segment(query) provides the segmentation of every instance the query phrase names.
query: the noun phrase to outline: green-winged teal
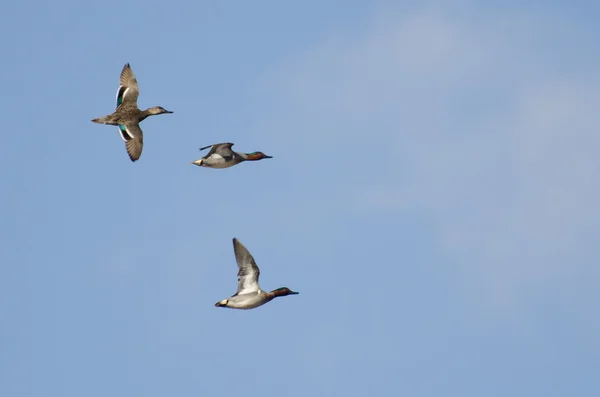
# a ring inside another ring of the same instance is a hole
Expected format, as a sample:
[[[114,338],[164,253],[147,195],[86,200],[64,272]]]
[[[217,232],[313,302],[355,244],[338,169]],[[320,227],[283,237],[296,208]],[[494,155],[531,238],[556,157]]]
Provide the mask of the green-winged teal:
[[[132,162],[139,159],[141,155],[143,144],[143,132],[138,124],[149,116],[170,113],[174,113],[159,106],[152,107],[143,111],[138,108],[137,101],[139,94],[139,89],[137,81],[128,62],[124,66],[120,76],[120,85],[117,92],[117,105],[115,113],[91,120],[92,122],[118,126],[121,136],[125,143],[127,152]]]
[[[234,144],[232,143],[219,143],[200,148],[200,151],[211,148],[209,152],[205,156],[198,160],[191,162],[193,164],[204,167],[213,168],[227,168],[244,161],[254,161],[272,157],[273,156],[268,156],[261,152],[245,153],[236,152],[231,149]]]
[[[234,237],[233,243],[236,260],[239,268],[238,275],[238,288],[236,293],[228,299],[221,300],[214,305],[217,307],[226,307],[236,309],[252,309],[260,306],[268,302],[277,297],[298,294],[285,287],[276,289],[270,292],[266,292],[261,289],[258,282],[260,271],[254,259],[247,249]]]

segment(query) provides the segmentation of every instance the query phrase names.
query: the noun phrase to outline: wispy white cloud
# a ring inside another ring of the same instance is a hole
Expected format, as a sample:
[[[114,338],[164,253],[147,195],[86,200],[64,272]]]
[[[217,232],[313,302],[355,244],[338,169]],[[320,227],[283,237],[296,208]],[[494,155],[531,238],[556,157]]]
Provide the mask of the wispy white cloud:
[[[382,12],[368,28],[351,36],[338,34],[286,63],[265,82],[282,97],[282,114],[289,107],[302,122],[295,127],[303,131],[287,137],[290,145],[310,145],[315,141],[340,144],[344,150],[360,150],[367,156],[366,171],[386,175],[366,183],[354,202],[359,210],[396,213],[416,210],[434,222],[439,231],[439,245],[452,264],[489,299],[498,303],[513,302],[545,291],[576,287],[594,272],[585,265],[600,258],[593,242],[600,234],[600,189],[596,182],[600,169],[598,155],[600,114],[595,110],[600,100],[600,74],[589,64],[600,64],[587,50],[588,38],[574,26],[564,34],[567,22],[542,14],[479,15],[468,20],[437,10],[412,13]]]

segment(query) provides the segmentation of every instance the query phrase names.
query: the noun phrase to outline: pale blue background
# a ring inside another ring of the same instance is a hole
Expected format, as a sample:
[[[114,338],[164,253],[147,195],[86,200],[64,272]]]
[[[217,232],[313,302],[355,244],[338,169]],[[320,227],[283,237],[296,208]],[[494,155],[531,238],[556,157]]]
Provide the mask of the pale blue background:
[[[598,2],[516,2],[434,1],[425,2],[361,1],[110,1],[4,2],[0,16],[2,143],[0,147],[1,206],[0,285],[0,396],[8,396],[309,396],[600,396],[600,186],[600,6]],[[129,61],[141,86],[140,107],[159,105],[176,112],[144,121],[145,147],[140,162],[130,163],[116,128],[89,122],[113,110],[120,69]],[[264,290],[287,286],[300,292],[249,312],[217,309],[212,304],[236,292],[236,270],[231,241],[235,235],[250,249],[262,270],[261,283]],[[200,157],[198,147],[224,141],[235,142],[235,149],[247,152],[261,150],[275,158],[224,170],[201,169],[188,163]]]

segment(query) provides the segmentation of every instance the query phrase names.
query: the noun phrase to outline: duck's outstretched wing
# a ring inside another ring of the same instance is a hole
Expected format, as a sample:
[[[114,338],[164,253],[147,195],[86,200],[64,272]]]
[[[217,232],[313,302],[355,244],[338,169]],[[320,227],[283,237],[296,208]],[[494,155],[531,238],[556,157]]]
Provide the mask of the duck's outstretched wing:
[[[231,143],[217,143],[219,144],[214,144],[199,148],[200,151],[210,148],[210,150],[207,154],[207,156],[213,154],[218,151],[228,150],[231,151],[231,147],[235,144]]]
[[[142,152],[143,144],[143,133],[138,123],[130,123],[125,125],[119,125],[119,129],[122,138],[125,143],[127,152],[132,162],[134,162],[140,158]]]
[[[139,94],[139,89],[137,81],[133,72],[128,62],[124,66],[120,76],[120,85],[117,92],[116,106],[117,108],[123,103],[128,106],[133,105],[137,106],[137,101]]]
[[[260,291],[259,281],[258,283],[260,271],[254,259],[247,249],[235,237],[233,241],[235,256],[239,268],[238,275],[238,288],[236,294],[233,296]]]
[[[215,144],[207,146],[200,148],[200,151],[204,150],[208,148],[211,148],[209,152],[203,158],[211,158],[214,154],[216,158],[221,157],[223,160],[228,161],[232,159],[234,155],[232,149],[233,143],[218,143],[220,144]]]

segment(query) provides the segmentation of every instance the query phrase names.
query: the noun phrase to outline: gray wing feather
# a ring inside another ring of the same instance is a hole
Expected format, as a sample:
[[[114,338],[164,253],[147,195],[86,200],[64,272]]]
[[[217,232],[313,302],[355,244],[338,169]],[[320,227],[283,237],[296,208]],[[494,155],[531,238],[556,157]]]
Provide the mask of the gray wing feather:
[[[222,157],[227,160],[231,159],[234,155],[233,151],[232,150],[233,143],[224,143],[213,146],[214,150],[215,148],[215,153],[219,154]]]
[[[260,271],[254,259],[247,249],[235,237],[233,241],[235,256],[239,268],[238,275],[238,288],[235,295],[254,292],[257,292],[260,288],[258,281],[260,273]]]
[[[231,143],[218,143],[220,144],[215,144],[207,146],[200,148],[200,151],[204,150],[210,147],[210,151],[202,158],[206,159],[211,158],[215,153],[222,158],[224,162],[230,161],[235,155],[231,148],[235,144]],[[221,161],[216,159],[215,159],[216,162]]]
[[[231,154],[231,147],[235,144],[231,143],[218,143],[220,144],[215,144],[206,146],[199,149],[201,151],[206,149],[211,148],[210,150],[205,157],[210,157],[212,154],[217,153],[221,155],[223,154],[221,152],[227,151]]]

